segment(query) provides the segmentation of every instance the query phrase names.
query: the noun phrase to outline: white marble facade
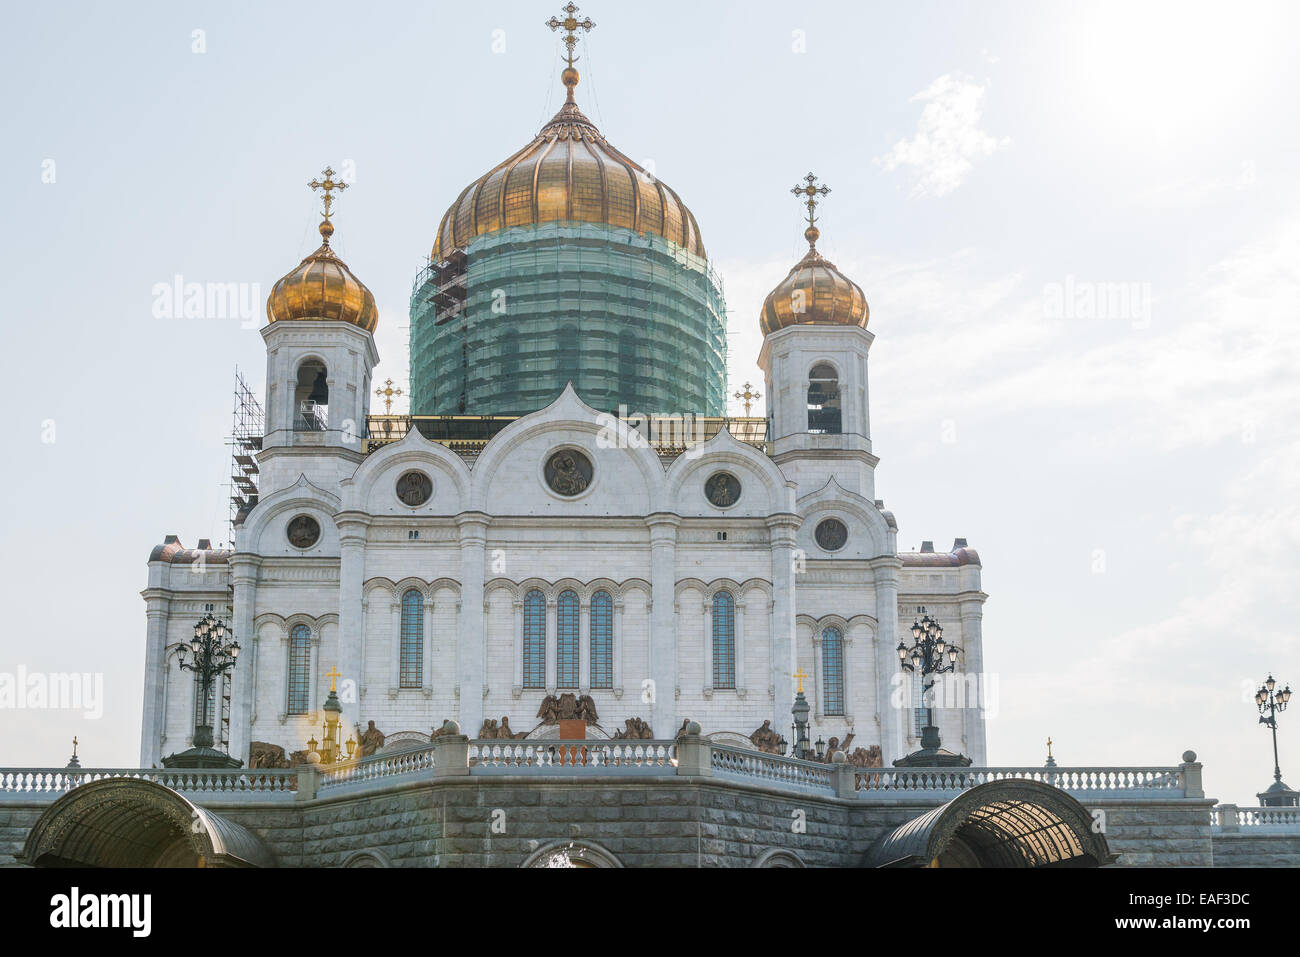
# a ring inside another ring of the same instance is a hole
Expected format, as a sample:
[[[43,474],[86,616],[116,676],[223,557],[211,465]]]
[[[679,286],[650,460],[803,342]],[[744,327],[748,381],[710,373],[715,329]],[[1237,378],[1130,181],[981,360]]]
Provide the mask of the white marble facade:
[[[452,717],[473,737],[485,718],[508,716],[514,731],[531,730],[543,696],[562,690],[556,671],[557,605],[563,592],[576,593],[580,608],[578,692],[593,696],[603,729],[611,734],[633,716],[647,720],[658,738],[671,738],[686,717],[705,731],[748,735],[766,719],[789,739],[795,670],[805,672],[815,740],[855,734],[854,746],[881,745],[886,764],[920,745],[909,689],[898,689],[896,648],[923,607],[964,650],[960,668],[978,674],[982,667],[980,563],[960,539],[949,552],[898,553],[894,518],[875,498],[867,403],[866,360],[872,334],[858,327],[789,327],[769,335],[761,356],[773,413],[766,452],[723,433],[670,460],[644,445],[638,433],[585,405],[570,387],[549,406],[510,424],[476,454],[461,454],[412,432],[367,456],[341,413],[325,432],[294,432],[290,423],[298,371],[305,361],[324,362],[338,411],[359,417],[377,356],[371,334],[345,322],[273,322],[262,331],[268,347],[268,431],[260,457],[260,502],[237,532],[237,550],[185,549],[171,536],[149,560],[142,764],[148,767],[192,742],[196,694],[193,676],[177,669],[174,654],[208,606],[229,619],[244,649],[231,682],[224,737],[232,754],[246,761],[251,740],[298,750],[319,730],[329,671],[338,669],[347,728],[373,720],[382,731],[427,733]],[[839,370],[845,433],[809,434],[803,421],[810,368],[829,362]],[[525,687],[522,639],[525,596],[536,589],[544,597],[546,640],[545,687]],[[734,599],[734,688],[714,687],[711,601],[722,590]],[[591,601],[601,591],[612,599],[612,688],[591,688]],[[939,710],[944,746],[986,762],[983,710],[951,707]],[[582,450],[594,465],[590,486],[574,497],[558,496],[543,479],[544,462],[561,447]],[[400,686],[399,651],[403,600],[417,608],[422,641],[417,688]],[[299,625],[309,634],[308,712],[290,713],[290,638]],[[843,637],[843,714],[826,707],[823,635],[833,626]],[[432,479],[432,497],[413,508],[396,496],[397,477],[414,469]],[[720,469],[739,479],[741,496],[725,509],[709,502],[704,483]],[[316,519],[322,534],[311,548],[293,547],[286,526],[302,514]],[[845,523],[848,540],[833,553],[818,546],[814,529],[827,517]]]

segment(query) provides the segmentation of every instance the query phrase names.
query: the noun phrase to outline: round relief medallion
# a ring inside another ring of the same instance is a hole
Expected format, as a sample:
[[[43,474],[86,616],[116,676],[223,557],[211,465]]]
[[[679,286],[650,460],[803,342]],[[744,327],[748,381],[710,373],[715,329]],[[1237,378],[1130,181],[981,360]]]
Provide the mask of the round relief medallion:
[[[836,551],[843,547],[847,541],[848,531],[846,526],[840,520],[831,518],[824,520],[817,525],[815,532],[815,540],[820,547],[827,551]]]
[[[419,471],[407,471],[398,478],[396,485],[396,495],[405,505],[413,507],[425,504],[431,497],[433,488],[432,481],[428,475]]]
[[[297,548],[304,549],[314,546],[319,540],[321,532],[319,523],[309,515],[299,515],[290,521],[287,528],[287,537],[290,544]]]
[[[705,482],[705,494],[712,505],[719,507],[727,507],[736,503],[740,497],[741,486],[737,478],[728,472],[716,472]]]
[[[548,486],[556,493],[563,496],[576,496],[587,490],[591,483],[593,475],[593,465],[585,453],[572,449],[562,449],[552,454],[545,464],[544,476]]]

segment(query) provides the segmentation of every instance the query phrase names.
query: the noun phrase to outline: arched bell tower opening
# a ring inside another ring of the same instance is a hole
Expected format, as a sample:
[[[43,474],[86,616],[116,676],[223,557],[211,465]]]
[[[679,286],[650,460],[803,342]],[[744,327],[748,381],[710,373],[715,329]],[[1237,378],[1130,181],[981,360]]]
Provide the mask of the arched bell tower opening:
[[[325,431],[328,427],[329,390],[327,367],[321,360],[312,358],[304,361],[299,366],[295,383],[294,404],[294,431]]]
[[[816,434],[838,434],[842,433],[841,400],[839,380],[836,370],[828,363],[819,363],[810,371],[807,405],[808,432]]]

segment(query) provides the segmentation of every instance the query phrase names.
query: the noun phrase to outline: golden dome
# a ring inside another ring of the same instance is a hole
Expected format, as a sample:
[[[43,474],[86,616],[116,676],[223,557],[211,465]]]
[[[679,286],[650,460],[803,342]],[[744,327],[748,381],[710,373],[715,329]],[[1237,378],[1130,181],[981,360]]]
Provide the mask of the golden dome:
[[[507,228],[556,221],[604,223],[642,233],[656,234],[703,258],[705,253],[696,219],[677,194],[607,142],[596,126],[579,109],[573,97],[579,72],[570,65],[561,75],[568,94],[561,110],[543,127],[533,141],[466,187],[442,218],[431,255],[433,262],[441,262],[455,249],[464,249],[477,236]]]
[[[329,242],[334,226],[326,219],[319,228],[324,243],[294,269],[276,282],[265,305],[269,322],[296,320],[320,320],[349,322],[373,333],[377,325],[378,311],[371,291],[355,277],[343,261],[338,258],[330,247]]]
[[[764,335],[794,324],[823,324],[868,326],[869,307],[863,290],[817,252],[815,244],[820,232],[812,225],[804,233],[809,242],[809,252],[790,271],[783,281],[765,298],[761,314],[761,327]]]

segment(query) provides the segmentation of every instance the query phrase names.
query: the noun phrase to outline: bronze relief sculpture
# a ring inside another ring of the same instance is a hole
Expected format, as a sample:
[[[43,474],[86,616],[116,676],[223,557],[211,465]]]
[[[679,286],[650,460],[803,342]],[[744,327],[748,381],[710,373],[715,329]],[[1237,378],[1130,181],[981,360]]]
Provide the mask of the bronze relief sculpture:
[[[734,475],[726,472],[716,472],[705,483],[706,498],[716,507],[729,507],[738,501],[741,491],[741,485]]]
[[[287,528],[287,537],[290,544],[295,548],[304,549],[314,546],[319,540],[321,532],[319,523],[309,515],[299,515],[290,521]]]
[[[432,481],[428,475],[420,471],[411,470],[404,473],[398,478],[396,485],[396,493],[400,501],[407,506],[416,507],[425,504],[432,496]]]
[[[848,532],[847,527],[839,519],[829,518],[819,523],[815,531],[815,540],[820,547],[827,551],[837,551],[846,544]]]
[[[544,468],[545,479],[549,487],[558,494],[568,497],[579,495],[589,487],[593,476],[593,465],[585,454],[573,449],[561,449],[550,456]]]

